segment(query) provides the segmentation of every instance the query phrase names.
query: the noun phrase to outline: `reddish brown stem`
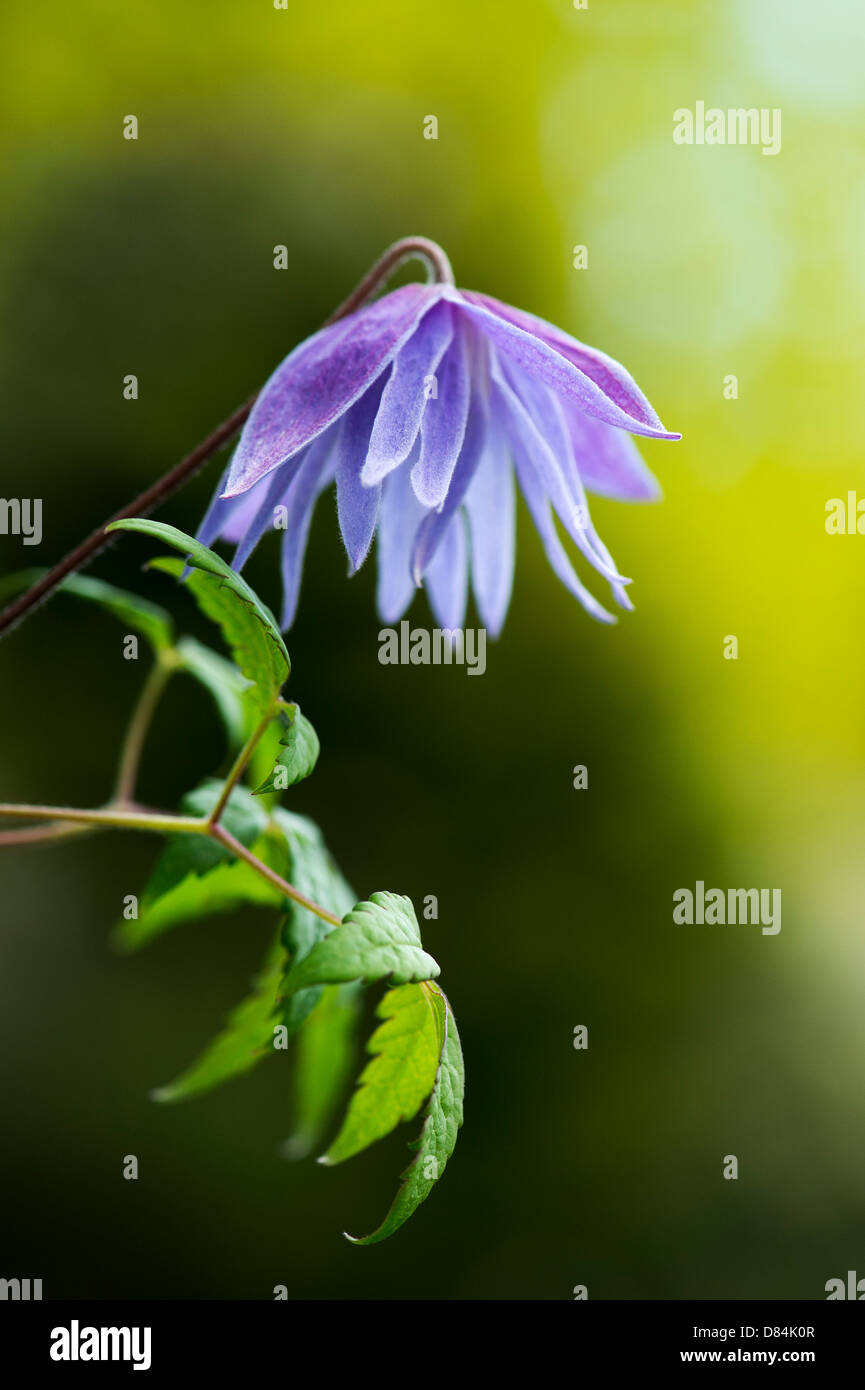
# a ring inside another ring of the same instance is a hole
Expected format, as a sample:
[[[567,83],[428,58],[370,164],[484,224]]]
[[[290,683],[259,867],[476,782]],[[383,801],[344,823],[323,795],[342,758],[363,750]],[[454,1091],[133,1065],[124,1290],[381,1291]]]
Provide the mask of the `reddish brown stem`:
[[[257,393],[250,398],[170,471],[107,521],[70,552],[35,584],[0,613],[0,635],[11,628],[39,603],[50,595],[67,576],[80,568],[109,544],[114,535],[106,534],[105,527],[116,521],[132,517],[146,516],[177,490],[203,466],[206,461],[240,429],[248,417],[257,398]],[[426,263],[431,281],[453,284],[453,275],[447,256],[437,244],[421,236],[397,241],[380,258],[349,296],[325,322],[326,326],[354,312],[372,297],[405,261],[420,258]]]
[[[203,465],[242,425],[248,417],[257,396],[252,396],[167,474],[114,515],[70,552],[28,590],[9,605],[0,615],[0,634],[9,629],[42,600],[49,596],[68,575],[76,571],[108,545],[113,538],[104,528],[113,522],[131,517],[146,516],[199,470]]]

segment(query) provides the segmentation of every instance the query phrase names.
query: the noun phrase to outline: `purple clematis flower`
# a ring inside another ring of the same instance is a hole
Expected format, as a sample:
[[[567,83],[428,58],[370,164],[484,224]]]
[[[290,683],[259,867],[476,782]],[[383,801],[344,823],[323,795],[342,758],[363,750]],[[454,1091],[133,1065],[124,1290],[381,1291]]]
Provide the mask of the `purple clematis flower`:
[[[207,545],[221,536],[238,544],[233,563],[239,570],[263,534],[276,525],[284,530],[282,565],[284,592],[283,627],[291,626],[297,606],[304,553],[313,509],[321,492],[335,480],[339,523],[353,573],[361,566],[378,534],[378,607],[382,620],[392,624],[404,614],[418,585],[425,585],[437,622],[452,630],[464,625],[469,576],[482,622],[494,637],[501,629],[510,599],[515,551],[515,484],[517,480],[555,573],[595,619],[615,621],[578,579],[556,527],[556,519],[584,558],[608,582],[619,605],[631,609],[625,584],[591,522],[585,491],[632,502],[658,497],[657,487],[630,435],[673,440],[628,373],[613,359],[576,341],[548,323],[484,295],[441,284],[409,284],[312,335],[289,355],[262,389],[197,537]]]

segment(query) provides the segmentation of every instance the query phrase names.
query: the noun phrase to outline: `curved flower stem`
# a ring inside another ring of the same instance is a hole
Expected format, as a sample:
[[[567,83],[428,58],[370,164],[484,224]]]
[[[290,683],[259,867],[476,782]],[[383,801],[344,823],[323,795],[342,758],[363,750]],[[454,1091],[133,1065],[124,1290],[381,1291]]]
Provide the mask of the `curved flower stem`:
[[[401,239],[387,249],[349,296],[325,322],[326,326],[353,312],[364,304],[406,262],[417,259],[425,263],[429,283],[455,285],[453,271],[446,253],[437,243],[421,236]]]
[[[176,663],[171,652],[160,652],[146,680],[129,724],[122,750],[114,798],[115,804],[124,805],[134,798],[135,783],[144,744],[156,707]]]
[[[68,825],[67,833],[88,828],[118,828],[147,830],[165,834],[186,833],[205,835],[217,841],[263,877],[283,895],[333,925],[340,925],[341,919],[307,897],[263,862],[222,826],[204,818],[185,817],[150,811],[146,807],[112,805],[94,810],[21,804],[0,803],[0,817],[6,816],[24,820],[46,820],[53,824],[38,828],[45,833],[38,838],[55,837]],[[13,831],[11,835],[27,835],[27,830]],[[5,843],[21,843],[8,839]]]
[[[106,527],[113,522],[132,517],[145,517],[193,476],[215,452],[230,440],[248,419],[257,398],[255,393],[170,471],[110,518],[69,553],[28,590],[0,612],[0,634],[11,628],[44,599],[70,574],[78,570],[111,542],[114,534],[106,534]],[[426,263],[429,282],[454,285],[453,272],[445,252],[434,242],[422,237],[410,237],[394,243],[375,264],[345,301],[332,313],[323,326],[327,326],[355,311],[368,301],[406,261],[417,259]]]

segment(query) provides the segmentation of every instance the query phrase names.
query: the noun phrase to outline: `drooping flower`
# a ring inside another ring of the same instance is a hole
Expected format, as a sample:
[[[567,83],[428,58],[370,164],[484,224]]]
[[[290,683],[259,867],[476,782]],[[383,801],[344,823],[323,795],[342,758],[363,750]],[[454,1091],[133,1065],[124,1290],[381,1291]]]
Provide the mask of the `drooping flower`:
[[[263,387],[198,534],[207,545],[220,536],[238,544],[233,563],[238,570],[275,519],[282,529],[283,627],[290,627],[296,612],[304,554],[313,510],[321,493],[335,481],[339,524],[353,574],[362,564],[377,533],[379,613],[386,624],[398,621],[423,583],[439,626],[453,630],[464,625],[470,576],[480,618],[492,636],[499,633],[509,604],[514,567],[516,478],[555,573],[594,618],[615,621],[577,577],[557,528],[557,521],[584,558],[608,582],[619,605],[631,608],[625,585],[591,520],[585,492],[634,502],[658,497],[657,484],[640,457],[631,435],[674,440],[630,376],[619,363],[542,320],[479,293],[459,291],[449,284],[409,284],[315,333],[288,356]]]

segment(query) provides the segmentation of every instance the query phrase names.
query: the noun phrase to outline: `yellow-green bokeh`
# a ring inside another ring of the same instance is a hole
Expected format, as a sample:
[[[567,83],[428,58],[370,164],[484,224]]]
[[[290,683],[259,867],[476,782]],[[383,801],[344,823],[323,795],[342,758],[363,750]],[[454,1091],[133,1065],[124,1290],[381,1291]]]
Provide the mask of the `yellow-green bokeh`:
[[[154,845],[121,837],[1,856],[5,1272],[44,1278],[46,1296],[265,1297],[280,1282],[296,1297],[566,1297],[579,1282],[596,1298],[821,1298],[826,1280],[865,1263],[862,1179],[865,1049],[863,634],[865,538],[825,533],[826,500],[865,490],[865,97],[862,6],[801,0],[611,0],[435,4],[257,3],[34,4],[7,0],[0,116],[3,181],[0,372],[6,405],[1,494],[44,498],[45,540],[37,553],[0,536],[0,572],[53,559],[207,433],[327,314],[390,240],[420,232],[445,244],[460,282],[538,313],[625,362],[682,443],[641,445],[665,492],[660,505],[593,507],[600,531],[632,585],[636,611],[611,630],[595,626],[557,583],[523,514],[513,609],[484,676],[378,666],[372,573],[347,582],[331,501],[317,515],[292,652],[297,695],[323,738],[321,767],[293,803],[318,817],[360,895],[381,888],[439,896],[440,919],[424,928],[460,1020],[469,1074],[466,1127],[441,1189],[397,1240],[369,1252],[349,1248],[337,1233],[377,1221],[405,1158],[404,1134],[339,1171],[289,1165],[276,1154],[290,1117],[287,1072],[266,1068],[209,1099],[162,1111],[146,1098],[205,1042],[255,969],[270,926],[251,914],[184,931],[134,960],[116,961],[104,941],[124,894],[142,889]],[[139,671],[121,660],[115,626],[58,598],[0,646],[1,798],[96,804],[105,794]],[[177,687],[158,720],[143,794],[167,806],[220,760],[219,727],[194,691]],[[671,893],[695,883],[782,888],[783,929],[673,927]],[[672,112],[696,105],[782,109],[783,148],[675,146]],[[118,545],[95,571],[164,599],[139,541]],[[164,518],[194,530],[219,469],[218,464],[167,507]],[[267,600],[278,602],[274,551],[262,545],[248,572]],[[129,1151],[142,1163],[135,1190],[119,1176]],[[140,376],[140,400],[121,400],[125,373]],[[125,114],[139,116],[138,142],[120,138]],[[589,791],[572,790],[575,763],[589,766]],[[577,1023],[589,1026],[589,1052],[570,1046]],[[290,270],[273,270],[274,244],[289,247]],[[739,1181],[721,1179],[727,1153],[739,1156]],[[426,115],[437,115],[439,140],[422,139]],[[574,246],[588,247],[588,269],[573,269]],[[738,637],[738,661],[723,659],[726,636]]]

